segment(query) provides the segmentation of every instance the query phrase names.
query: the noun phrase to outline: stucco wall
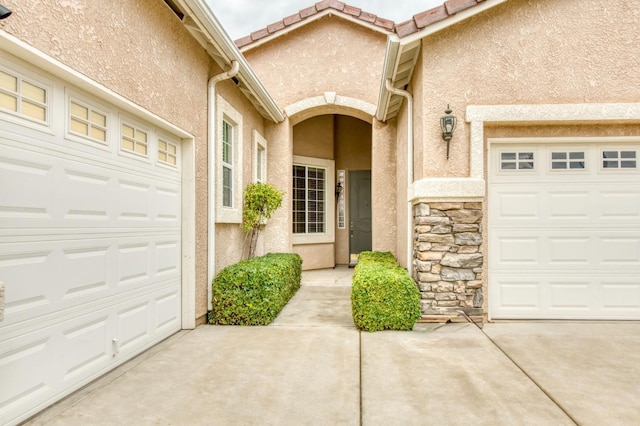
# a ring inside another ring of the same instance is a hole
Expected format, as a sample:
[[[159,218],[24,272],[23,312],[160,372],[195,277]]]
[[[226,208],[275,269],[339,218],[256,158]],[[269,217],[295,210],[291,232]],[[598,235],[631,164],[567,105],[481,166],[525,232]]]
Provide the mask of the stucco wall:
[[[422,166],[415,178],[438,176],[467,176],[469,172],[469,131],[463,120],[466,105],[628,102],[638,102],[638,92],[630,89],[640,87],[640,34],[637,30],[640,20],[640,0],[608,2],[599,0],[541,0],[537,1],[511,0],[490,10],[424,39],[422,47],[423,54],[418,66],[424,74],[422,89],[415,94],[424,100],[425,106],[421,118],[424,123]],[[460,119],[458,128],[451,143],[451,159],[447,162],[445,158],[445,145],[441,138],[438,121],[448,103]]]
[[[260,79],[279,105],[284,107],[301,100],[331,92],[376,104],[385,49],[386,36],[382,34],[335,16],[327,16],[282,36],[257,48],[245,52],[245,56]]]

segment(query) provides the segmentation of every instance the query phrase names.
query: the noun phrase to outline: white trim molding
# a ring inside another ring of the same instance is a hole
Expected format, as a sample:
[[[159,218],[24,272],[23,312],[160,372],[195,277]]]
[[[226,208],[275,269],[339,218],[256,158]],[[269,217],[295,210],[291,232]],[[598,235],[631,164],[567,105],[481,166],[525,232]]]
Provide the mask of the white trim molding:
[[[308,113],[318,108],[333,108],[340,107],[351,111],[354,116],[370,123],[371,123],[376,110],[376,106],[368,102],[346,96],[339,95],[335,92],[325,92],[323,95],[304,99],[290,105],[285,108],[285,113],[291,120],[291,124],[294,125],[317,114],[313,113],[309,114]]]

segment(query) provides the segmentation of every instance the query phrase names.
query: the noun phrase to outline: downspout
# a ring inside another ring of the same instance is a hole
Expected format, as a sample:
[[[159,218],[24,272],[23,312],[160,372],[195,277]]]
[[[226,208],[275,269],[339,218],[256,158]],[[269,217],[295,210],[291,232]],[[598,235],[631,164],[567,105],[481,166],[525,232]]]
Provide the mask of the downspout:
[[[215,225],[216,203],[215,183],[216,171],[215,167],[216,163],[215,159],[216,151],[216,111],[215,104],[216,98],[215,87],[218,82],[232,78],[238,73],[240,63],[236,60],[231,60],[231,69],[212,77],[208,83],[208,131],[207,135],[208,141],[208,210],[208,259],[207,274],[208,280],[207,284],[208,292],[208,310],[212,310],[212,291],[211,284],[215,274]]]
[[[401,96],[407,99],[408,117],[407,150],[407,193],[414,181],[414,154],[413,131],[413,98],[410,92],[396,88],[391,83],[391,79],[386,79],[385,84],[386,90],[393,94]],[[412,201],[407,199],[407,245],[406,249],[407,259],[407,268],[409,275],[413,277],[413,220]]]

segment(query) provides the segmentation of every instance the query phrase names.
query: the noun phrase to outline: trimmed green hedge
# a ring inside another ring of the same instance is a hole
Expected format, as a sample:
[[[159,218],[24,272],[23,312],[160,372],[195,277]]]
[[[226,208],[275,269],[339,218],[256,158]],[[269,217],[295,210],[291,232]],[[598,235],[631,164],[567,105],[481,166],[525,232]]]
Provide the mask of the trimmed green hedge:
[[[213,282],[212,310],[209,314],[208,319],[210,324],[232,325],[266,325],[272,322],[300,287],[302,258],[297,254],[277,253],[242,261],[236,264],[228,266],[218,273]]]
[[[411,330],[417,320],[421,317],[420,294],[416,284],[404,268],[398,265],[392,254],[387,252],[364,252],[359,255],[358,263],[355,269],[351,295],[353,320],[356,326],[361,329],[369,332],[384,330]]]

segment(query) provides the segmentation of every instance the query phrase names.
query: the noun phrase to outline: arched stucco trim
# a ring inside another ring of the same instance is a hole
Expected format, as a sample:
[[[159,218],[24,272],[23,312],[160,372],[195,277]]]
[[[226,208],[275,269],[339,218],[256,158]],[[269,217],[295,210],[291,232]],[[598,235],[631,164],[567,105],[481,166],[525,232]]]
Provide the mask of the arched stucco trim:
[[[376,110],[376,106],[370,103],[354,98],[339,95],[335,92],[325,92],[323,95],[310,98],[304,99],[288,106],[284,109],[292,126],[317,115],[342,113],[365,121],[371,124]]]

